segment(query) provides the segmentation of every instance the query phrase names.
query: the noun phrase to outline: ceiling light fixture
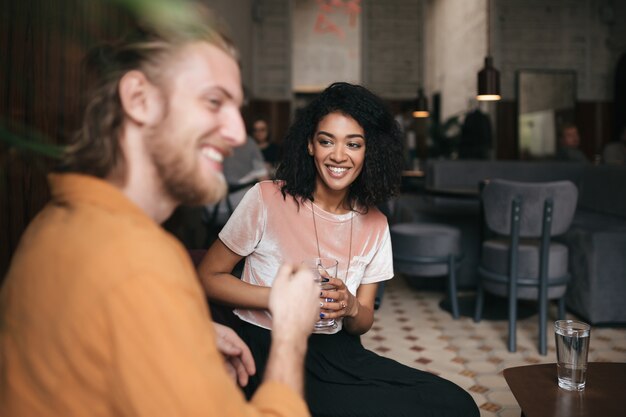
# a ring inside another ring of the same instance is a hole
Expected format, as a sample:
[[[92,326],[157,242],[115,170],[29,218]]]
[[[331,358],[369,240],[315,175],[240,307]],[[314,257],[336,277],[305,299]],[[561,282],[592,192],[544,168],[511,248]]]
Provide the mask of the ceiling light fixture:
[[[493,65],[493,59],[491,55],[491,0],[487,0],[487,55],[485,58],[485,67],[478,72],[478,89],[477,100],[482,101],[496,101],[501,99],[500,90],[500,79],[499,72]]]
[[[428,105],[428,101],[426,97],[422,88],[419,87],[417,97],[414,103],[412,115],[415,118],[425,118],[429,117]]]

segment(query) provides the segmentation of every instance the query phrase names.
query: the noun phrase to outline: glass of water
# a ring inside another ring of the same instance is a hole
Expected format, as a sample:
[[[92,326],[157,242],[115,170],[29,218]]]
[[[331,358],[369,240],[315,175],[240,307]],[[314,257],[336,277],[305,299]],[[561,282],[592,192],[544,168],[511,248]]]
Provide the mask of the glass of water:
[[[336,259],[328,258],[314,258],[303,262],[306,267],[312,271],[315,278],[320,283],[321,289],[325,290],[334,288],[333,286],[328,284],[328,278],[337,278],[337,270],[338,262]],[[322,329],[332,327],[336,325],[335,319],[321,319],[315,324],[315,329]],[[331,302],[335,300],[326,299],[327,302]]]
[[[559,320],[554,323],[557,357],[558,386],[566,390],[577,391],[585,390],[586,376],[588,352],[590,337],[590,325],[582,322],[571,320]]]

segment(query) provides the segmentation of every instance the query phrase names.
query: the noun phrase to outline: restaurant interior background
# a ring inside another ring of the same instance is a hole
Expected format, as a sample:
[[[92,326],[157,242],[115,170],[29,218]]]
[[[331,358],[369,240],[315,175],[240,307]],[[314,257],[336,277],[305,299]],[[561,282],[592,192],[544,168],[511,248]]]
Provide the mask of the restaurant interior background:
[[[581,149],[592,162],[626,120],[626,109],[616,101],[616,67],[626,59],[626,2],[615,0],[246,0],[204,0],[222,17],[241,53],[242,80],[249,98],[243,116],[267,116],[275,139],[279,142],[298,108],[333,81],[343,80],[363,84],[384,98],[396,114],[410,111],[420,87],[428,98],[430,117],[412,123],[418,136],[416,153],[423,158],[456,158],[460,124],[467,113],[478,108],[490,116],[494,140],[488,158],[502,160],[548,157],[554,142],[555,126],[547,135],[553,143],[525,144],[529,126],[538,130],[546,111],[577,124],[582,138]],[[81,58],[90,45],[102,40],[114,39],[134,25],[128,9],[147,15],[165,15],[176,8],[179,1],[169,0],[82,1],[0,0],[0,277],[4,277],[11,256],[26,225],[49,198],[45,175],[57,162],[60,150],[78,126],[81,115],[81,95],[88,80],[81,70]],[[477,75],[489,54],[500,73],[501,100],[496,102],[476,102]],[[540,93],[552,95],[551,108],[536,104]]]

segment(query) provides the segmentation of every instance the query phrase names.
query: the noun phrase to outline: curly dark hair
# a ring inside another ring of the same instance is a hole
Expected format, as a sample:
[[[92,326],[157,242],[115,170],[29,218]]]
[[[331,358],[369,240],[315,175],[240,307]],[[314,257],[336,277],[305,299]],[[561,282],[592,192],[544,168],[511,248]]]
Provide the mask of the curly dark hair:
[[[317,172],[313,159],[307,152],[307,145],[312,140],[320,121],[327,115],[334,112],[339,112],[354,119],[364,130],[366,146],[363,169],[355,181],[351,184],[347,198],[352,207],[357,206],[366,210],[385,201],[390,197],[397,194],[400,186],[403,158],[401,129],[382,100],[364,87],[343,82],[336,82],[327,88],[298,114],[294,122],[289,129],[284,141],[283,160],[276,171],[276,179],[282,182],[281,189],[284,198],[288,193],[298,202],[303,202],[307,199],[313,201],[313,193],[315,189]]]

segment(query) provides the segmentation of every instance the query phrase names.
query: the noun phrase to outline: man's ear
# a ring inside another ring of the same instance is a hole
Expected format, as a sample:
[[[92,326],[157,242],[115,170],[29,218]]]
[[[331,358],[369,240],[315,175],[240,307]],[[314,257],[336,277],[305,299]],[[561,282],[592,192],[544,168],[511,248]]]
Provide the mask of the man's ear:
[[[159,121],[162,115],[162,98],[160,90],[146,78],[145,74],[137,70],[132,70],[123,75],[118,86],[120,99],[124,112],[127,116],[138,124],[143,125],[151,125]]]

